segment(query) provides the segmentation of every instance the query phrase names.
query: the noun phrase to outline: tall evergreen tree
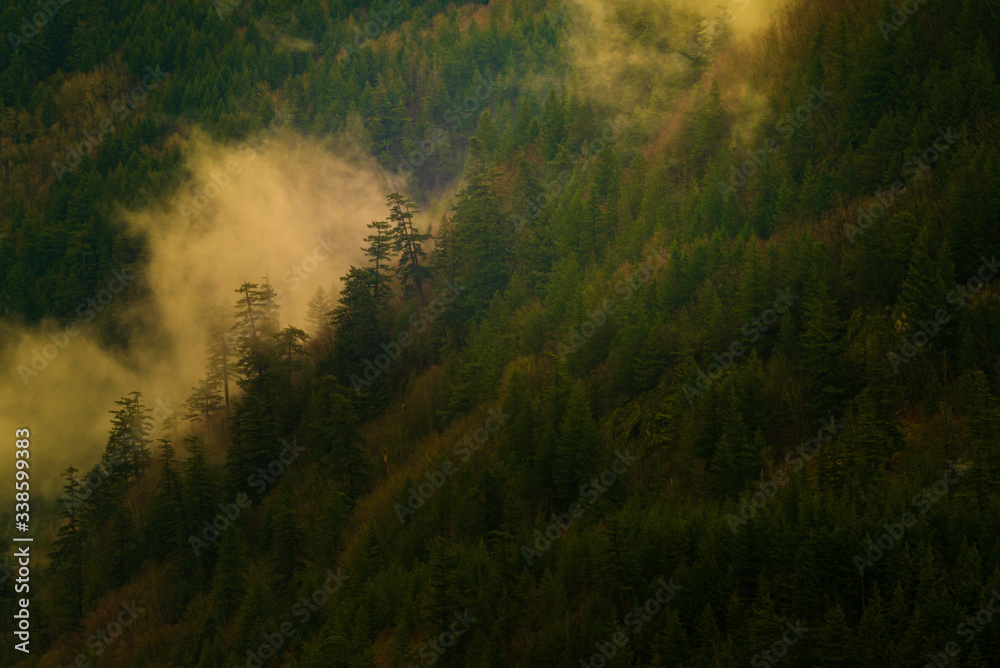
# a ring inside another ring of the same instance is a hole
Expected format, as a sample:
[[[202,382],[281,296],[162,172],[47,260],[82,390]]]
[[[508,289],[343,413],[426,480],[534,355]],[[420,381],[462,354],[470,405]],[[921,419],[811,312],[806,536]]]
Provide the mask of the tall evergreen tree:
[[[203,522],[211,523],[214,517],[213,509],[215,508],[216,490],[213,473],[207,461],[202,437],[190,436],[184,440],[189,454],[184,463],[183,483],[181,493],[185,508],[185,515],[189,534],[200,537],[204,529]]]
[[[212,414],[224,408],[223,398],[218,391],[216,384],[209,380],[199,380],[198,386],[192,388],[192,392],[187,401],[188,412],[185,417],[189,420],[205,423],[206,437],[210,432],[210,419]]]
[[[401,232],[400,227],[392,228],[388,221],[373,221],[367,227],[375,233],[365,238],[367,245],[363,251],[372,263],[372,289],[374,301],[381,303],[387,302],[390,295],[387,274],[387,269],[391,252],[396,244],[395,235]]]
[[[338,365],[337,371],[345,381],[350,377],[351,388],[360,393],[363,388],[370,387],[371,378],[363,378],[369,356],[377,354],[379,344],[385,341],[385,329],[382,324],[381,311],[371,292],[371,268],[361,268],[351,267],[347,275],[342,278],[343,284],[338,303],[333,312],[333,319],[336,329],[334,344],[334,357]]]
[[[151,411],[142,404],[142,393],[135,391],[115,402],[120,408],[110,412],[114,415],[105,454],[111,467],[136,479],[142,474],[150,458],[149,444],[153,425]]]
[[[811,292],[804,301],[804,331],[802,335],[802,365],[809,394],[808,404],[814,417],[818,419],[839,415],[842,410],[841,403],[847,390],[847,380],[844,368],[845,361],[844,354],[846,348],[843,336],[844,327],[839,316],[836,302],[830,294],[825,279],[820,278],[815,281]]]
[[[948,289],[953,283],[954,269],[950,259],[947,244],[935,244],[928,224],[921,229],[914,243],[912,254],[896,306],[898,316],[904,323],[907,334],[920,330],[919,321],[934,317],[937,310],[945,306]]]
[[[309,325],[309,333],[312,340],[322,347],[323,352],[328,352],[334,340],[334,333],[332,315],[334,304],[330,295],[322,285],[317,288],[307,305],[306,321]]]
[[[76,501],[80,491],[80,484],[75,475],[77,470],[70,465],[64,473],[65,481],[62,498],[68,500],[59,514],[61,524],[52,548],[52,567],[59,577],[58,594],[62,623],[71,626],[78,624],[83,616],[84,564],[87,541],[87,525],[84,510]]]
[[[416,294],[422,304],[426,304],[423,285],[430,277],[429,269],[425,261],[425,252],[422,245],[431,235],[417,231],[413,223],[413,217],[418,211],[412,201],[397,193],[391,193],[387,198],[387,205],[390,211],[388,221],[391,228],[396,251],[400,253],[397,274],[404,286],[404,290],[407,295]]]
[[[344,493],[349,501],[353,501],[365,488],[370,469],[367,455],[363,448],[363,439],[358,430],[358,420],[345,388],[329,375],[317,379],[313,382],[306,411],[303,419],[307,426],[307,443],[314,452],[323,453],[329,464],[329,471],[337,489]]]
[[[581,482],[594,472],[599,441],[597,427],[593,419],[586,393],[581,385],[576,383],[570,389],[564,414],[559,428],[552,473],[558,498],[562,501],[572,501],[579,497],[578,489]]]
[[[278,330],[276,293],[266,281],[263,285],[246,282],[235,291],[241,295],[235,305],[236,352],[238,356],[236,367],[243,376],[238,382],[245,391],[252,388],[266,391],[266,381],[270,371],[272,358],[270,346],[271,338]]]
[[[161,557],[179,550],[187,549],[184,532],[187,527],[181,481],[174,457],[175,453],[172,442],[167,439],[160,439],[161,451],[159,459],[160,467],[160,477],[150,510],[149,531],[154,549]]]
[[[227,418],[230,410],[230,382],[232,371],[231,363],[235,352],[235,339],[230,330],[226,325],[221,312],[215,311],[209,316],[208,337],[208,369],[206,382],[217,390],[222,390],[225,411]]]

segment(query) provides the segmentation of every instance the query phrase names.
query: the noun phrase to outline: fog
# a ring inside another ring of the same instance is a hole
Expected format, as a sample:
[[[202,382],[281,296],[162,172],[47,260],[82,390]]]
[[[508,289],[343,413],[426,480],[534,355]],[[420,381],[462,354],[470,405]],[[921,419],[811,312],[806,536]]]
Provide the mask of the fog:
[[[672,100],[670,96],[695,68],[704,65],[723,38],[722,22],[717,20],[723,10],[729,13],[728,31],[730,40],[750,39],[759,30],[767,26],[772,11],[781,6],[785,0],[734,0],[730,2],[704,3],[693,0],[579,0],[571,3],[567,0],[558,14],[570,27],[566,42],[574,67],[569,79],[574,90],[641,120],[644,115],[654,115],[668,106]],[[700,19],[704,28],[697,39],[696,25]]]
[[[141,391],[158,424],[185,399],[205,371],[206,312],[219,306],[230,310],[237,297],[235,290],[243,281],[262,282],[266,274],[278,294],[282,322],[304,327],[305,304],[318,287],[333,288],[350,265],[364,262],[361,247],[369,221],[386,218],[384,203],[389,184],[373,162],[343,147],[323,147],[295,135],[282,121],[245,144],[221,145],[195,130],[184,148],[190,179],[167,201],[148,202],[142,209],[120,213],[131,229],[149,238],[150,256],[142,277],[118,270],[79,312],[81,316],[71,323],[44,322],[28,329],[5,325],[0,332],[0,360],[7,372],[0,383],[0,432],[12,438],[14,428],[29,427],[32,435],[31,462],[32,488],[52,493],[67,465],[87,472],[98,459],[106,443],[114,401],[134,390]],[[125,321],[155,323],[148,336],[134,336],[127,352],[111,352],[97,343],[98,310],[129,304]],[[135,288],[145,279],[152,297],[137,301]],[[0,472],[7,477],[13,465],[13,456],[0,459]]]
[[[242,144],[219,144],[196,129],[183,142],[189,178],[168,201],[151,201],[138,210],[120,212],[132,232],[148,237],[151,256],[140,278],[112,274],[73,323],[44,322],[29,329],[0,324],[0,362],[8,371],[0,382],[0,433],[12,435],[15,428],[28,427],[32,432],[32,480],[51,493],[67,465],[87,472],[105,447],[113,401],[136,389],[142,392],[158,423],[185,400],[205,371],[206,313],[214,308],[232,309],[236,288],[245,281],[261,283],[266,275],[279,294],[282,322],[303,326],[306,303],[319,286],[333,289],[350,264],[364,263],[361,248],[369,221],[386,218],[385,198],[394,180],[345,138],[322,145],[294,134],[283,115],[271,127]],[[687,39],[697,11],[711,23],[719,8],[685,0],[584,0],[561,5],[553,16],[567,29],[566,43],[574,70],[569,79],[577,93],[594,96],[627,113],[658,110],[665,103],[648,95],[662,78],[675,76],[712,46],[712,38],[696,42]],[[127,352],[111,352],[98,344],[96,311],[108,300],[115,309],[129,304],[124,322],[156,323],[146,337],[134,337]],[[741,0],[728,5],[734,37],[743,37],[766,25],[768,15],[781,0]],[[151,297],[137,301],[134,291],[144,281]],[[0,474],[7,476],[14,458],[0,458]]]

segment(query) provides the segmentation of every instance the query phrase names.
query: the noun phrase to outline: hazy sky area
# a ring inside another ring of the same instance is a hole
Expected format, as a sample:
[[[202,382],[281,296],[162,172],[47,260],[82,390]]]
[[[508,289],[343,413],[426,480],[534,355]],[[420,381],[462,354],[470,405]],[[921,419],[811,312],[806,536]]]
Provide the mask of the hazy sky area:
[[[279,295],[282,322],[304,327],[305,304],[319,286],[329,289],[352,263],[362,263],[361,241],[371,220],[384,218],[385,179],[364,160],[342,161],[310,141],[283,130],[257,149],[216,144],[198,132],[188,146],[188,164],[193,178],[170,202],[153,202],[144,210],[124,213],[131,226],[150,236],[152,256],[146,271],[154,299],[132,308],[156,310],[168,345],[137,338],[126,356],[112,354],[98,346],[85,309],[74,336],[64,336],[66,329],[50,322],[22,331],[7,331],[4,339],[15,343],[4,348],[5,381],[0,387],[0,429],[6,433],[26,424],[33,430],[33,480],[51,490],[67,465],[88,471],[105,447],[113,402],[134,389],[143,392],[147,404],[161,420],[171,404],[182,404],[205,371],[206,314],[213,306],[233,307],[241,281],[260,282],[266,271]],[[31,369],[34,351],[51,356],[60,341],[69,341],[36,375],[16,372],[20,365]],[[4,476],[14,460],[7,458],[0,465]],[[114,298],[126,296],[131,283]]]

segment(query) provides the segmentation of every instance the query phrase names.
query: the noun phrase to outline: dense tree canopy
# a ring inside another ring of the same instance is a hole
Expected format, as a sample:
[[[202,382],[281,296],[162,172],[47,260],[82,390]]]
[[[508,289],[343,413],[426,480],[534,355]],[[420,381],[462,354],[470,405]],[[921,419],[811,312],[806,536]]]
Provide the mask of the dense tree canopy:
[[[319,290],[310,302],[307,332],[286,323],[269,280],[232,277],[233,303],[212,316],[208,363],[178,424],[153,435],[142,395],[123,387],[103,459],[86,475],[70,467],[36,612],[47,661],[67,664],[81,652],[109,603],[127,595],[158,601],[99,665],[223,666],[243,662],[288,619],[295,627],[269,665],[328,666],[556,666],[919,665],[946,651],[955,667],[977,668],[1000,664],[1000,632],[972,616],[1000,601],[1000,212],[1000,13],[986,0],[928,0],[910,15],[886,0],[791,1],[753,41],[737,39],[724,14],[716,23],[662,3],[611,2],[604,20],[641,47],[655,70],[623,81],[621,99],[641,99],[642,109],[626,109],[596,93],[574,40],[579,8],[530,0],[461,4],[399,0],[382,8],[358,2],[66,2],[33,36],[21,38],[21,18],[39,10],[27,0],[14,0],[0,14],[11,49],[1,50],[0,316],[16,323],[70,317],[112,269],[144,267],[150,241],[123,228],[115,205],[171,195],[183,178],[175,135],[197,122],[220,139],[242,139],[290,107],[296,132],[322,137],[348,132],[385,168],[405,177],[344,274],[337,294]],[[171,73],[85,155],[66,158],[94,115],[69,104],[79,87],[101,111],[142,80],[147,65]],[[99,315],[104,346],[121,346],[150,323],[126,321],[124,299]],[[429,229],[414,222],[419,209],[435,211]],[[300,603],[329,585],[324,604]],[[6,581],[0,612],[13,606]]]

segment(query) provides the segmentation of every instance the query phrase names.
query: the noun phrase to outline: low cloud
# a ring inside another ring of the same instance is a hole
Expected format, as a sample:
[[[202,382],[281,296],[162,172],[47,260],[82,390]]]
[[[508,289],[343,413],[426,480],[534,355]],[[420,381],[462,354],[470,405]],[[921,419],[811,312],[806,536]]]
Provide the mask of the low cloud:
[[[171,404],[182,404],[205,370],[206,313],[221,306],[230,310],[236,299],[235,289],[244,281],[261,282],[266,274],[281,297],[281,321],[303,327],[307,302],[318,286],[335,286],[350,264],[364,263],[361,247],[370,221],[385,218],[386,179],[374,163],[346,149],[333,153],[312,141],[295,136],[282,122],[241,144],[219,144],[196,130],[186,143],[188,180],[166,201],[150,202],[140,210],[122,212],[127,225],[149,239],[150,257],[138,280],[95,293],[71,323],[46,321],[29,328],[6,325],[0,328],[0,362],[7,371],[0,383],[0,433],[12,437],[16,428],[28,427],[32,434],[32,481],[48,493],[56,490],[61,472],[71,464],[86,472],[105,447],[114,401],[133,390],[142,391],[147,405],[162,419]],[[111,350],[99,344],[97,327],[101,317],[90,318],[90,307],[115,308],[125,323],[145,323],[132,333],[128,350]],[[6,476],[13,466],[13,456],[0,459],[0,475]]]

